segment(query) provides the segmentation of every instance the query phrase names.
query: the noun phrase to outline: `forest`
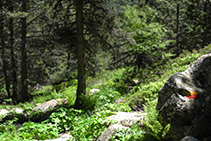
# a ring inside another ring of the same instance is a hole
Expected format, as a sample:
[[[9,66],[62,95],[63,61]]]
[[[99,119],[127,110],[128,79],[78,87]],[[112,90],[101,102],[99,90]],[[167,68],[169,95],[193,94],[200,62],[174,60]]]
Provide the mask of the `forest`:
[[[207,0],[89,0],[22,0],[18,1],[10,0],[0,0],[0,108],[9,110],[15,107],[23,108],[24,112],[29,112],[31,116],[25,116],[26,120],[21,122],[21,129],[13,123],[20,123],[23,115],[17,115],[7,118],[0,116],[0,139],[5,141],[12,140],[41,140],[57,138],[59,134],[69,132],[76,141],[96,140],[106,127],[102,122],[104,118],[118,111],[128,112],[144,110],[148,114],[143,128],[134,125],[131,133],[120,132],[114,135],[111,140],[131,141],[148,140],[160,140],[164,139],[166,128],[161,126],[157,118],[158,112],[155,108],[158,96],[158,91],[172,74],[183,71],[201,55],[211,52],[210,40],[211,36],[211,1]],[[32,118],[42,115],[42,111],[30,112],[34,107],[51,99],[66,99],[66,103],[51,113],[50,118],[40,122]],[[99,92],[92,94],[91,89],[99,89]]]

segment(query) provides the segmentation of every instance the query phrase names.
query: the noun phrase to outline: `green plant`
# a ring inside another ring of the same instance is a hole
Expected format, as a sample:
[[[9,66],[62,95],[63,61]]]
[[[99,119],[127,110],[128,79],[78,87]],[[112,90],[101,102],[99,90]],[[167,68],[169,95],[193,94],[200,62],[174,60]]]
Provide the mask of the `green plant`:
[[[130,130],[128,129],[123,130],[125,129],[120,129],[118,130],[117,131],[109,140],[112,141],[128,141],[128,136],[132,135],[130,134]]]
[[[114,84],[114,86],[116,90],[117,91],[122,95],[124,95],[126,92],[128,88],[126,82],[125,84],[124,80],[120,80]]]
[[[85,113],[81,110],[77,110],[72,108],[63,108],[65,107],[57,109],[57,111],[51,114],[49,119],[43,122],[44,123],[46,124],[49,123],[53,124],[59,131],[60,132],[64,132],[69,131],[71,134],[77,141],[92,140],[98,137],[103,130],[107,127],[104,123],[103,120],[105,117],[103,110],[102,113],[95,113],[92,115],[88,114],[90,113]]]
[[[157,98],[158,96],[159,89],[163,86],[165,82],[162,80],[159,81],[146,83],[142,83],[134,87],[132,91],[128,94],[126,98],[127,98],[128,103],[131,107],[135,109],[137,104],[138,105],[143,104],[149,101],[151,101]]]
[[[84,107],[86,111],[90,111],[94,110],[95,107],[97,103],[99,96],[98,94],[92,94],[88,93],[86,94],[81,96],[81,98],[83,102]]]
[[[154,100],[149,102],[148,102],[146,106],[145,107],[145,112],[148,114],[145,116],[145,120],[143,121],[144,125],[145,128],[143,129],[147,132],[145,133],[151,136],[151,138],[155,138],[153,139],[159,140],[159,141],[164,139],[170,127],[170,124],[166,125],[166,127],[163,127],[158,120],[158,112],[155,107],[156,107],[157,101],[158,100]]]
[[[4,124],[0,124],[0,136],[2,137],[3,136],[7,136],[8,135],[17,129],[15,125],[12,124],[15,123],[17,120],[17,118],[12,119],[14,120],[7,120]]]
[[[120,97],[120,93],[110,88],[105,88],[101,90],[98,94],[98,99],[96,105],[96,107],[100,107],[108,103],[112,103],[113,102],[119,97]]]
[[[74,123],[75,127],[74,129],[70,131],[74,138],[78,141],[86,141],[95,140],[107,127],[107,126],[104,122],[104,116],[101,115],[96,113],[97,114],[95,114],[91,116],[86,115],[88,114],[83,114],[85,115],[81,116],[81,119]]]
[[[144,141],[146,140],[144,131],[138,125],[134,124],[130,129],[123,130],[125,129],[117,130],[117,131],[111,138],[110,140],[113,141]]]
[[[40,140],[56,138],[59,137],[59,133],[58,130],[55,125],[48,123],[50,124],[38,123],[30,122],[26,122],[22,125],[24,126],[18,129],[19,132],[20,130],[20,137],[22,137],[24,139],[36,139]]]
[[[80,110],[78,110],[71,108],[70,109],[63,107],[60,108],[55,111],[57,112],[52,113],[49,118],[45,121],[43,122],[46,123],[50,123],[54,124],[59,131],[60,132],[64,132],[69,131],[74,129],[74,123],[77,122],[78,118],[78,116],[83,112]]]
[[[45,86],[45,87],[39,90],[36,90],[32,92],[33,100],[31,101],[35,104],[37,104],[45,102],[52,99],[51,93],[52,93],[54,89],[53,90],[53,86],[52,86],[48,85],[50,86]]]
[[[89,94],[83,95],[82,94],[82,98],[83,102],[86,112],[87,110],[91,111],[100,107],[103,107],[103,105],[110,103],[116,102],[115,101],[120,95],[120,93],[111,88],[108,88],[104,87],[100,92],[93,94],[87,93]]]
[[[131,111],[131,107],[130,109],[129,105],[122,103],[117,103],[119,104],[115,103],[110,103],[106,104],[96,109],[95,108],[95,112],[105,111],[103,112],[108,111],[110,111],[110,113],[121,111],[122,112],[130,112]]]

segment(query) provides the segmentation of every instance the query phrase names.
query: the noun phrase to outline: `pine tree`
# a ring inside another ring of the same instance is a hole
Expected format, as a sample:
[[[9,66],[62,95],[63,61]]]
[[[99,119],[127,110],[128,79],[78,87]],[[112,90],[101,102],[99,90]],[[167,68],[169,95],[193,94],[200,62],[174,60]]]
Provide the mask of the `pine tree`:
[[[85,82],[85,57],[84,40],[84,32],[83,27],[84,29],[83,11],[83,0],[75,0],[74,3],[75,3],[76,11],[76,32],[77,46],[76,44],[77,50],[77,56],[78,74],[78,79],[77,92],[75,104],[75,108],[81,108],[82,104],[82,101],[80,99],[81,95],[85,94],[86,87]]]
[[[27,27],[26,22],[26,18],[25,16],[21,18],[22,24],[22,28],[21,37],[22,41],[21,42],[21,97],[23,102],[29,100],[28,90],[26,89],[28,89],[27,74],[27,53],[26,48],[27,44],[26,40],[26,36],[27,30],[26,32]],[[22,12],[25,13],[27,12],[27,4],[28,4],[27,0],[22,0]]]
[[[7,58],[6,55],[6,51],[5,36],[4,26],[5,22],[5,17],[6,17],[3,11],[3,1],[1,0],[0,3],[0,28],[1,40],[2,56],[1,54],[3,65],[3,70],[5,82],[6,88],[7,93],[9,98],[11,97],[10,88],[10,81],[8,72],[9,68],[8,61],[5,59]]]

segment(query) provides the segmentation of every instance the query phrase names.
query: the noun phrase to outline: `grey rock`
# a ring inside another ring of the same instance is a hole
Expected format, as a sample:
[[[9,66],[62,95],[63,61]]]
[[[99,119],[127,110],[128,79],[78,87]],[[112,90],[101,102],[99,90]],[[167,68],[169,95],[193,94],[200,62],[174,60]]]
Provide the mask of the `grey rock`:
[[[23,124],[18,123],[14,123],[13,125],[15,125],[18,129],[24,126],[21,125]]]
[[[69,134],[71,133],[63,133],[65,134],[60,134],[60,137],[56,139],[52,139],[44,140],[42,141],[68,141],[66,140],[74,141],[74,138]],[[39,141],[37,140],[32,140],[35,141]]]
[[[115,122],[123,126],[130,127],[134,124],[132,123],[136,123],[138,122],[140,126],[143,126],[143,122],[142,122],[144,119],[144,115],[146,115],[145,113],[135,112],[117,112],[116,115],[112,115],[106,118],[109,120],[117,121]]]
[[[19,108],[14,108],[13,107],[12,112],[14,112],[18,114],[21,114],[25,111],[23,109]]]
[[[191,136],[185,136],[184,138],[179,141],[201,141]]]
[[[156,108],[159,110],[164,104],[171,96],[173,94],[178,94],[182,96],[186,96],[189,91],[194,91],[200,94],[203,93],[204,90],[200,87],[197,87],[195,84],[195,82],[190,75],[184,72],[180,72],[173,74],[167,81],[165,84],[159,91],[158,99],[158,103]]]
[[[204,138],[208,138],[211,136],[209,132],[211,129],[211,69],[211,53],[209,54],[203,55],[196,60],[193,65],[183,72],[179,72],[174,74],[168,79],[164,85],[160,90],[158,96],[158,102],[156,107],[159,112],[159,119],[162,125],[165,126],[170,123],[171,126],[169,132],[167,133],[166,140],[178,141],[179,140],[186,136],[193,136],[201,140]],[[192,91],[198,93],[199,99],[190,99],[186,97]]]
[[[65,99],[53,99],[51,100],[46,102],[39,105],[35,107],[34,107],[32,111],[35,111],[33,112],[40,110],[43,112],[46,112],[56,107],[56,106],[63,105],[61,104],[66,103],[67,100]]]
[[[109,141],[110,138],[116,133],[118,129],[129,130],[130,132],[130,128],[134,123],[138,123],[141,126],[143,126],[143,122],[141,121],[145,120],[144,115],[146,115],[147,114],[142,111],[138,112],[118,112],[114,115],[109,116],[105,121],[104,119],[104,124],[108,126],[110,126],[105,130],[104,130],[102,134],[98,137],[97,141]],[[113,121],[115,122],[110,125],[108,121]]]
[[[94,94],[100,92],[100,89],[91,89],[90,92],[90,94]]]
[[[97,141],[109,141],[109,140],[117,131],[118,130],[120,129],[123,130],[131,129],[128,127],[126,127],[119,124],[113,124],[115,125],[110,125],[107,129],[106,128],[98,138]]]
[[[10,112],[8,110],[4,109],[0,109],[0,116],[6,115]]]

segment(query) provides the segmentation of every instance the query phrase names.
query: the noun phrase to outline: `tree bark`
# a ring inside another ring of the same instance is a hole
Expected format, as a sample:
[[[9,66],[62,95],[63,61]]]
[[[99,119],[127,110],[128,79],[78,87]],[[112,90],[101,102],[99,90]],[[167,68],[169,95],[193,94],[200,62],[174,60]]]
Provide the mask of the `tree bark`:
[[[6,60],[6,52],[5,47],[4,32],[4,15],[0,15],[0,28],[1,40],[2,54],[3,70],[6,87],[6,90],[9,98],[11,97],[10,88],[10,82],[8,74],[8,62]],[[3,4],[1,0],[0,1],[0,12],[3,13]]]
[[[208,45],[207,44],[207,32],[208,28],[207,30],[207,25],[209,25],[207,21],[208,21],[207,16],[208,15],[207,10],[208,0],[206,0],[204,3],[204,8],[203,12],[204,10],[203,23],[204,21],[203,30],[204,30],[203,33],[203,39],[202,46]]]
[[[13,104],[16,104],[18,100],[17,89],[17,68],[15,59],[14,46],[14,35],[13,22],[13,18],[11,17],[9,21],[10,38],[10,44],[11,60],[12,76],[12,81],[13,87],[12,85],[13,92],[12,96]],[[12,14],[13,12],[13,1],[10,1],[10,5],[9,10]]]
[[[20,20],[22,20],[22,36],[21,53],[21,96],[22,102],[28,101],[29,99],[27,88],[27,60],[26,43],[26,17],[24,17]],[[22,0],[22,12],[26,12],[26,10],[27,0]]]
[[[78,78],[77,93],[76,97],[75,106],[73,106],[77,109],[83,108],[83,105],[81,99],[81,95],[85,94],[86,90],[85,79],[85,55],[84,46],[84,42],[83,29],[84,31],[83,22],[83,0],[76,0],[74,1],[76,8],[76,21],[77,43],[77,56],[78,74]]]
[[[180,12],[179,8],[179,4],[177,0],[177,17],[176,21],[177,19],[176,23],[177,21],[176,32],[177,32],[176,41],[177,50],[176,55],[179,56],[181,52],[180,45],[180,40],[179,42],[180,37],[179,24],[180,23],[179,16]]]

